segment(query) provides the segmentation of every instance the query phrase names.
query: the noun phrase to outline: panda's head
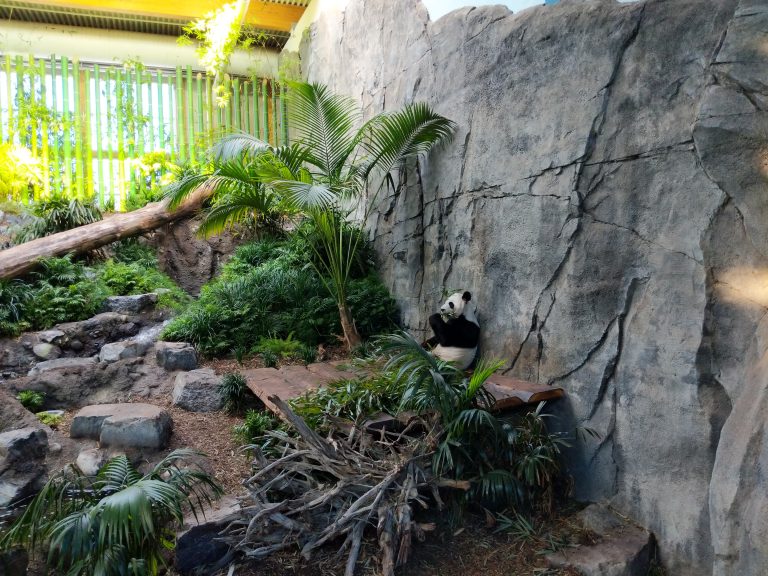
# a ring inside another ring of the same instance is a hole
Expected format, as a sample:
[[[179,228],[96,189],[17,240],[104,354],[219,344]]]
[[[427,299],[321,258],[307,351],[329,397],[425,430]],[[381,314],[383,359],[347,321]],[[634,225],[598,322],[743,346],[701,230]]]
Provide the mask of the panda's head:
[[[471,299],[471,293],[467,291],[462,292],[457,292],[451,295],[443,304],[440,309],[440,313],[445,321],[449,321],[458,317],[465,313],[465,308],[468,312],[467,306]]]

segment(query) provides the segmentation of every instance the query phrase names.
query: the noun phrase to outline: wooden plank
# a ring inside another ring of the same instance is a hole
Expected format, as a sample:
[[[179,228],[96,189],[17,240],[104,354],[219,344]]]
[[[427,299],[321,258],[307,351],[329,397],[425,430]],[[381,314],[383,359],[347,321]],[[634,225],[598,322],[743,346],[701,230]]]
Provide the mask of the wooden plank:
[[[538,384],[518,379],[508,376],[495,374],[486,381],[484,387],[496,401],[491,411],[499,411],[527,404],[536,404],[541,401],[558,399],[564,395],[564,390],[561,388]]]

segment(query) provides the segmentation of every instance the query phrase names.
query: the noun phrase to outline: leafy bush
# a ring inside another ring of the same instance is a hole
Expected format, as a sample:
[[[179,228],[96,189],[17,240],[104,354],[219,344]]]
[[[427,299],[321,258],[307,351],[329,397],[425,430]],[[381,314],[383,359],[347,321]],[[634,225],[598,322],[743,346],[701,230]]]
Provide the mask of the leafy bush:
[[[48,564],[56,574],[80,575],[121,576],[127,574],[156,575],[164,563],[162,551],[173,544],[174,533],[171,527],[182,523],[185,510],[190,508],[197,514],[205,503],[223,492],[210,475],[200,469],[186,464],[185,459],[198,454],[189,450],[175,450],[142,477],[124,455],[113,458],[100,471],[96,478],[90,478],[63,471],[49,480],[9,530],[0,538],[0,551],[20,545],[33,549],[48,545]]]
[[[168,325],[162,335],[163,339],[194,342],[204,354],[212,356],[227,354],[239,350],[251,350],[254,343],[264,338],[289,339],[308,345],[335,340],[333,335],[341,333],[337,305],[310,264],[312,254],[307,231],[283,240],[269,239],[241,246],[224,267],[220,276],[202,288],[200,299]],[[393,326],[395,305],[385,288],[369,269],[366,274],[350,281],[350,302],[354,316],[361,319],[360,330],[369,336]],[[309,357],[309,352],[303,352],[302,357]]]
[[[247,386],[246,380],[241,373],[233,372],[224,375],[219,385],[218,392],[224,403],[224,408],[230,412],[239,412],[245,404],[251,393]]]
[[[28,410],[32,412],[37,412],[44,405],[44,394],[36,391],[28,390],[23,390],[18,393],[16,397],[19,402]]]
[[[259,439],[263,437],[267,431],[273,430],[279,427],[280,422],[276,416],[269,412],[264,410],[247,410],[243,423],[234,427],[233,432],[236,439],[241,445],[249,445],[257,443]]]
[[[73,262],[69,256],[61,258],[51,258],[41,261],[39,269],[24,280],[0,281],[0,335],[16,335],[27,329],[45,329],[59,323],[84,319],[97,314],[108,296],[150,292],[161,289],[165,291],[159,298],[159,305],[167,307],[177,307],[188,299],[187,295],[166,276],[157,270],[155,256],[147,249],[130,248],[115,254],[123,260],[110,260],[92,267],[79,262]]]
[[[41,423],[50,427],[56,429],[63,419],[63,415],[54,413],[46,412],[40,412],[36,414],[38,419]]]
[[[383,373],[367,378],[337,381],[309,392],[289,402],[292,410],[306,421],[308,425],[314,428],[324,428],[329,416],[342,418],[358,422],[377,412],[396,414],[401,400],[402,390],[393,373]]]
[[[32,222],[21,227],[15,235],[14,240],[17,244],[26,242],[39,238],[101,220],[102,216],[101,212],[95,204],[82,202],[76,199],[68,199],[62,196],[55,196],[49,199],[40,201],[32,205],[29,210],[34,218]]]
[[[497,417],[488,410],[493,401],[483,387],[486,380],[500,367],[500,363],[481,360],[470,377],[449,364],[441,361],[421,347],[412,337],[404,333],[382,337],[378,342],[381,352],[388,360],[386,368],[396,372],[403,388],[400,408],[413,410],[422,414],[436,414],[435,429],[438,441],[433,460],[435,473],[472,481],[470,496],[488,503],[522,505],[540,501],[540,496],[551,494],[553,480],[560,470],[558,459],[561,447],[568,444],[563,434],[547,432],[544,420],[547,416],[542,411],[543,403],[530,413],[504,418]]]

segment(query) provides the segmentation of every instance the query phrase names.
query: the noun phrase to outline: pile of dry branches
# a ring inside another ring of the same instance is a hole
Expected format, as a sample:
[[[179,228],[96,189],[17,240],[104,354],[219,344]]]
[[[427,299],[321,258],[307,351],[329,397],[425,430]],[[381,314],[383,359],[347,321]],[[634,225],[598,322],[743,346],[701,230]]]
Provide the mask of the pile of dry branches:
[[[383,432],[375,436],[355,427],[343,437],[323,438],[316,433],[279,398],[271,396],[272,401],[299,435],[294,437],[274,432],[284,447],[281,457],[271,461],[258,454],[255,463],[256,473],[245,482],[251,496],[239,515],[222,534],[223,540],[247,557],[262,558],[282,549],[299,546],[307,559],[319,546],[345,536],[340,552],[349,549],[344,576],[352,576],[360,553],[363,535],[367,525],[377,529],[382,574],[393,575],[395,567],[406,563],[413,538],[423,539],[425,532],[434,529],[434,525],[414,521],[414,504],[428,508],[427,495],[431,495],[439,510],[443,505],[438,491],[441,486],[468,489],[468,483],[436,479],[432,474],[429,442]]]

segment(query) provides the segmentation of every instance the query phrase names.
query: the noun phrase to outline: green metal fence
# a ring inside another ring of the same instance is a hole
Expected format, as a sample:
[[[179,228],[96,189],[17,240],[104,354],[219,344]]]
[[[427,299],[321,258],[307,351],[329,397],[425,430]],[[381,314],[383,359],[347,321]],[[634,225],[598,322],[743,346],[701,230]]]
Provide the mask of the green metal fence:
[[[46,60],[14,55],[0,55],[0,141],[26,147],[41,170],[42,178],[26,195],[37,199],[60,193],[79,198],[97,198],[102,204],[125,210],[129,199],[144,193],[158,185],[171,166],[200,160],[218,136],[226,132],[244,131],[275,144],[286,143],[288,131],[285,110],[285,88],[268,79],[253,77],[234,77],[227,80],[226,87],[230,94],[229,105],[221,109],[212,95],[212,79],[190,67],[171,69],[145,67],[138,62],[109,65],[80,62],[53,55]]]

